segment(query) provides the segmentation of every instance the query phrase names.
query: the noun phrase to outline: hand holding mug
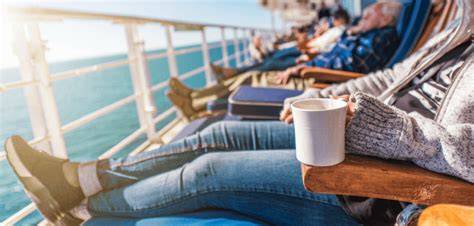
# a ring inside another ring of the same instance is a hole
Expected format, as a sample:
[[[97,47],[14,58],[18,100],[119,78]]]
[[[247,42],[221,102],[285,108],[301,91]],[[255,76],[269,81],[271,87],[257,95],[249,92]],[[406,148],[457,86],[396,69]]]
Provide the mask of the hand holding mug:
[[[350,96],[348,95],[343,95],[341,96],[330,96],[331,99],[338,99],[347,102],[346,121],[346,127],[354,115],[355,111],[355,103],[350,100]],[[280,121],[282,121],[288,124],[292,124],[293,122],[293,116],[290,105],[289,104],[284,106],[284,108],[280,114]]]

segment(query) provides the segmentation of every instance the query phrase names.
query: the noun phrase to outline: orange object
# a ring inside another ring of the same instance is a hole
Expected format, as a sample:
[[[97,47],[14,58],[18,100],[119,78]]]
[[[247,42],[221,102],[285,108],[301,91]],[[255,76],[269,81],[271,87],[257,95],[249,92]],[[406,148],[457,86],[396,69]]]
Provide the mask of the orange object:
[[[472,206],[453,205],[447,204],[440,204],[429,207],[422,212],[418,220],[418,226],[470,226],[474,225],[474,207]],[[468,199],[474,197],[465,197]]]

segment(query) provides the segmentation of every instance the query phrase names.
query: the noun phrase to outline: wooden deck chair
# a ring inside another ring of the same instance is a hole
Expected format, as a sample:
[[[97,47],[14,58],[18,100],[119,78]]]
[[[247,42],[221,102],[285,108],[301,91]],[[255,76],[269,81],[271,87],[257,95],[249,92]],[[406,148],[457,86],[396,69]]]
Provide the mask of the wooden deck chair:
[[[411,163],[393,160],[385,160],[371,157],[354,155],[348,154],[344,162],[335,166],[325,167],[315,167],[302,164],[303,183],[306,189],[314,192],[369,197],[401,201],[427,205],[442,204],[455,204],[459,205],[470,206],[469,213],[472,214],[474,203],[474,185],[468,182],[452,177],[444,175],[423,169]],[[451,20],[453,20],[457,10],[457,6],[453,0],[445,0],[442,13],[438,16],[433,18],[436,22],[430,21],[422,38],[417,45],[421,45],[420,42],[424,44],[423,36],[429,37],[444,29]],[[344,75],[340,74],[336,81],[344,80]],[[433,222],[427,217],[425,223]],[[352,73],[347,80],[355,77]],[[423,226],[432,224],[422,224]]]
[[[438,33],[445,28],[448,23],[452,18],[452,16],[456,12],[455,1],[453,0],[433,0],[433,4],[432,11],[427,24],[413,51],[417,51],[419,49],[434,35]]]

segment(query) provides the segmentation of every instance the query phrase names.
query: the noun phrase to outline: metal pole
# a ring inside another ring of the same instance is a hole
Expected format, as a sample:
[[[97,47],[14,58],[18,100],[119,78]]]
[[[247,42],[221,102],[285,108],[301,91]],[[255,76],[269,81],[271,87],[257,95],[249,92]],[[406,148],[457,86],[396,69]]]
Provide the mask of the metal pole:
[[[140,39],[137,28],[135,24],[125,24],[125,31],[127,40],[128,52],[128,56],[130,63],[130,68],[134,90],[134,92],[137,97],[136,105],[141,127],[146,129],[147,138],[152,141],[156,139],[155,135],[156,133],[153,118],[156,112],[156,108],[150,88],[150,80],[151,80],[144,51],[144,41]]]
[[[208,44],[206,38],[205,29],[204,26],[201,30],[202,42],[202,50],[204,66],[205,70],[206,84],[209,85],[213,82],[212,74],[210,66],[210,61]]]
[[[228,53],[227,46],[227,41],[225,35],[225,28],[223,27],[221,27],[221,37],[222,55],[224,67],[229,67]]]
[[[166,28],[167,49],[167,51],[168,63],[170,72],[170,76],[174,77],[178,77],[178,69],[175,56],[174,49],[172,41],[172,33],[173,35],[172,25],[167,25]]]
[[[32,81],[36,80],[34,76],[34,66],[32,63],[32,54],[30,50],[25,31],[25,27],[24,24],[13,24],[14,43],[14,50],[19,60],[20,66],[19,66],[21,77],[23,81]],[[35,84],[34,86],[28,86],[23,89],[24,94],[26,99],[26,103],[29,114],[33,135],[35,139],[48,136],[47,128],[44,116],[44,112],[38,88]],[[36,147],[49,153],[51,153],[51,145],[47,142],[40,142]]]
[[[241,65],[240,50],[238,37],[237,30],[235,27],[234,32],[234,53],[236,62],[236,66],[238,67],[242,66]]]
[[[247,39],[247,44],[245,50],[246,48],[246,59],[249,65],[251,62],[252,58],[250,54],[249,48],[252,41],[252,36],[250,30],[246,29],[245,28],[245,32],[247,37],[246,41]]]
[[[57,157],[63,158],[67,158],[67,153],[66,146],[61,129],[61,122],[54,94],[49,71],[48,64],[45,58],[45,42],[41,38],[39,27],[37,23],[30,23],[27,27],[31,39],[30,43],[32,64],[34,68],[33,76],[40,81],[38,87],[45,119],[50,139],[51,150],[51,154]],[[38,115],[34,117],[39,117]]]
[[[249,63],[248,50],[247,52],[249,44],[248,38],[248,34],[245,29],[242,30],[243,44],[243,55],[244,57],[243,62],[244,60],[244,65],[248,65]]]

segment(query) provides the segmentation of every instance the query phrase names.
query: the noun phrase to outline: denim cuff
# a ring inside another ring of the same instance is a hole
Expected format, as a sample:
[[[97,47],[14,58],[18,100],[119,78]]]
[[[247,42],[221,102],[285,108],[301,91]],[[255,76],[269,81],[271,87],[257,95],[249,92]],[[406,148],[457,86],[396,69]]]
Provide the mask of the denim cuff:
[[[97,168],[98,164],[98,161],[93,161],[91,162],[81,163],[78,168],[78,175],[81,189],[86,197],[89,197],[98,193],[103,190],[103,188],[98,177],[98,172]]]
[[[411,204],[406,207],[402,210],[397,217],[395,226],[405,226],[416,225],[418,219],[421,213],[424,209],[426,207],[413,204]]]

